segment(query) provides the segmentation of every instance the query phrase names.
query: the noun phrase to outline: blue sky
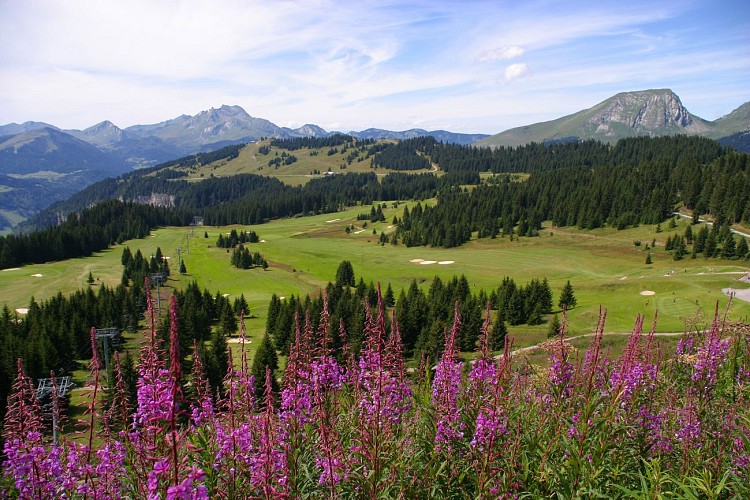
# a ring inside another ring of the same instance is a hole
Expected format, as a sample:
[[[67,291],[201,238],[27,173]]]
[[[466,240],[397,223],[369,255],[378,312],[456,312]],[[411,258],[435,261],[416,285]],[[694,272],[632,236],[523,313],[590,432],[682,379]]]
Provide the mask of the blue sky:
[[[85,128],[106,119],[121,127],[158,122],[225,104],[240,105],[250,114],[290,128],[313,122],[328,130],[359,130],[370,127],[402,130],[415,127],[463,132],[496,133],[509,128],[555,118],[592,106],[617,92],[670,87],[693,114],[715,120],[750,99],[750,3],[745,0],[617,1],[325,1],[321,0],[279,1],[230,0],[195,1],[95,0],[0,0],[0,124],[40,120],[65,128]]]

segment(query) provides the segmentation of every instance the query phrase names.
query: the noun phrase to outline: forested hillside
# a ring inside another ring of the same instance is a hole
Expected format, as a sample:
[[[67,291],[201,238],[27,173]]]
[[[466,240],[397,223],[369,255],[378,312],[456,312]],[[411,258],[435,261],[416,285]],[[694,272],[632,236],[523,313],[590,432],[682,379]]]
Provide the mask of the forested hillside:
[[[442,158],[441,167],[516,172],[515,163],[536,165],[524,167],[532,172],[526,183],[512,182],[508,176],[499,176],[469,192],[454,188],[441,191],[436,206],[405,211],[396,234],[398,240],[408,245],[457,246],[469,240],[475,231],[479,237],[495,237],[500,234],[534,236],[546,219],[558,226],[577,226],[584,229],[592,229],[608,225],[622,229],[640,224],[655,224],[666,220],[676,208],[683,207],[698,215],[709,214],[721,225],[750,221],[750,165],[747,154],[724,150],[711,140],[678,137],[672,138],[622,140],[613,148],[594,142],[549,146],[537,146],[482,153],[468,153],[468,159],[458,154],[459,148],[426,142],[414,145],[432,157]],[[533,161],[519,154],[527,151]]]
[[[291,187],[272,177],[249,174],[187,182],[171,167],[236,158],[240,147],[235,145],[214,153],[195,155],[121,178],[104,180],[79,193],[66,205],[74,210],[111,198],[145,201],[158,199],[163,208],[111,202],[71,215],[62,225],[24,236],[0,237],[0,267],[87,255],[117,241],[145,235],[149,229],[165,224],[186,224],[197,214],[209,225],[259,224],[275,218],[334,212],[344,207],[381,200],[424,199],[438,195],[438,204],[404,213],[392,242],[449,247],[459,246],[473,237],[495,237],[501,234],[534,236],[546,219],[557,225],[593,229],[607,225],[622,228],[665,221],[678,206],[700,215],[710,214],[719,225],[750,221],[750,183],[748,155],[729,150],[708,139],[680,136],[674,137],[624,139],[612,146],[592,141],[575,143],[490,149],[438,143],[430,137],[368,146],[374,165],[396,170],[438,165],[445,175],[391,173],[379,179],[374,173],[350,173],[313,178],[304,186]],[[277,145],[293,148],[347,144],[348,136],[333,136],[325,139],[276,141]],[[530,172],[527,182],[512,182],[508,175],[496,175],[482,184],[478,173],[488,171],[498,174]],[[44,227],[62,215],[49,210],[37,223]],[[480,185],[469,192],[460,186]]]

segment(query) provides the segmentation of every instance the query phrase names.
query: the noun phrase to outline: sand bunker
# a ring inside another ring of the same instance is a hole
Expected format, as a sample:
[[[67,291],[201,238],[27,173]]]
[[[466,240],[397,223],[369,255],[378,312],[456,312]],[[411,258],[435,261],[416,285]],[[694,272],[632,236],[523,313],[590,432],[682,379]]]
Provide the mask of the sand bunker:
[[[425,260],[421,262],[418,264],[423,265],[427,265],[436,264],[437,262],[438,261],[430,260]]]
[[[352,234],[359,234],[365,231],[364,229],[356,231]]]
[[[277,298],[279,298],[279,300],[284,300],[285,298],[285,296],[281,296]]]
[[[228,340],[227,338],[227,343],[233,343],[242,344],[242,338],[229,338]],[[252,341],[249,339],[245,338],[244,344],[250,344]]]
[[[33,277],[43,277],[43,274],[37,273],[35,274],[30,275]]]
[[[28,308],[16,308],[15,311],[20,314],[27,314],[29,310]]]
[[[620,280],[626,280],[627,278],[627,276],[622,276],[622,277],[618,279]]]
[[[266,240],[263,239],[258,242],[262,243],[266,243]]]
[[[3,269],[3,271],[11,271],[20,270],[20,268],[6,268],[8,269]]]
[[[228,293],[224,293],[223,296],[224,298],[225,296],[225,298],[229,296],[229,294]]]
[[[328,220],[325,222],[330,223],[340,221],[340,219],[338,218],[336,219]]]
[[[640,295],[645,296],[652,296],[656,294],[656,292],[654,291],[649,290],[645,290],[640,292]]]
[[[441,265],[447,265],[456,263],[452,260],[446,260],[442,261],[439,261],[438,264]]]
[[[412,259],[408,262],[413,263],[420,263],[424,261],[424,259],[416,258],[414,259]]]

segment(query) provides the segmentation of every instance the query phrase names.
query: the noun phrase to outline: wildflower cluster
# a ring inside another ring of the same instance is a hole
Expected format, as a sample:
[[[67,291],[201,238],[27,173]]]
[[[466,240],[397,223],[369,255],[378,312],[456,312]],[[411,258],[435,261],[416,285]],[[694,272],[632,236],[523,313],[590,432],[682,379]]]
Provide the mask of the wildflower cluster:
[[[121,424],[115,409],[100,413],[102,386],[97,355],[92,361],[85,434],[54,443],[46,434],[32,383],[20,363],[3,432],[5,442],[0,496],[15,498],[133,498],[192,499],[215,498],[414,498],[613,497],[700,496],[707,491],[717,497],[747,497],[750,493],[750,404],[748,328],[727,323],[717,315],[708,329],[689,332],[679,344],[677,355],[663,352],[652,331],[645,334],[640,316],[621,357],[610,356],[603,350],[604,311],[588,349],[580,354],[565,340],[564,320],[558,337],[548,341],[549,367],[543,370],[513,359],[512,340],[507,337],[502,355],[491,353],[489,309],[480,333],[478,356],[470,359],[458,351],[462,326],[457,307],[439,361],[411,377],[402,356],[399,327],[393,315],[389,323],[379,290],[377,308],[366,307],[361,351],[354,353],[342,325],[337,325],[341,349],[333,348],[327,306],[314,329],[309,317],[297,319],[279,394],[270,368],[265,371],[265,393],[257,398],[242,341],[241,361],[230,364],[222,392],[211,394],[197,347],[194,351],[192,374],[181,372],[175,320],[165,347],[153,327],[140,355],[137,406],[133,415]],[[116,374],[113,400],[125,402]]]

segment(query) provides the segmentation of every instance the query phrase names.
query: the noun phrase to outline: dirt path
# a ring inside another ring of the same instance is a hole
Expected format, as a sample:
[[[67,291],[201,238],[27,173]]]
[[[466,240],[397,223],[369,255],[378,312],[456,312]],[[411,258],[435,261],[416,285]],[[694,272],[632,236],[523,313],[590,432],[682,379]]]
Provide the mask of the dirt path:
[[[541,345],[549,341],[549,339],[534,345],[512,350],[511,355],[523,354],[540,348]],[[661,337],[680,336],[684,334],[684,332],[658,332],[654,333],[654,337]],[[605,332],[602,336],[630,336],[633,332]],[[595,332],[588,333],[570,337],[566,337],[567,341],[594,336]],[[498,355],[494,357],[498,359],[502,357],[502,355]],[[644,332],[642,335],[646,336],[649,333]]]
[[[746,238],[750,238],[750,234],[746,233],[730,228],[731,233],[740,235]],[[687,215],[679,212],[673,212],[673,214],[683,218],[692,220],[692,216]],[[701,223],[704,223],[710,226],[714,226],[712,222],[700,218],[697,220]]]

